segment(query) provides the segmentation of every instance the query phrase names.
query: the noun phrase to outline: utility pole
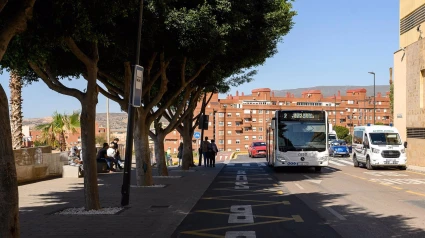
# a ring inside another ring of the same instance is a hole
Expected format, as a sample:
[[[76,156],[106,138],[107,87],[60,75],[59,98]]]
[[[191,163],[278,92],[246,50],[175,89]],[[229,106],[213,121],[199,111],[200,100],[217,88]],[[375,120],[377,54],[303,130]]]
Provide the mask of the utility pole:
[[[109,98],[105,99],[107,100],[106,103],[106,107],[107,113],[106,111],[107,117],[106,134],[107,142],[110,143],[110,132],[109,117]]]
[[[336,113],[337,115],[336,110],[336,96],[334,93],[334,104],[335,112],[334,110],[335,116],[335,127],[337,125],[337,121],[336,116],[337,118]]]
[[[199,157],[198,166],[202,166],[202,144],[204,140],[204,119],[206,104],[206,95],[207,97],[206,91],[203,98],[203,99],[200,116],[199,123],[201,130],[200,146],[198,150],[199,152]],[[202,122],[201,120],[202,117]]]
[[[143,84],[143,71],[142,71],[140,88],[138,89],[135,88],[135,77],[138,76],[136,71],[140,68],[139,64],[140,58],[141,40],[141,36],[143,15],[143,1],[145,0],[140,0],[138,31],[137,34],[137,41],[135,63],[131,79],[130,90],[130,94],[128,108],[128,114],[127,133],[125,153],[123,180],[121,191],[122,196],[121,201],[121,205],[125,206],[129,204],[129,199],[130,187],[132,156],[133,144],[134,110],[134,104],[136,100],[132,100],[137,89],[141,93],[141,87]],[[142,95],[140,95],[140,101],[137,106],[141,106],[141,99]]]
[[[375,91],[375,73],[373,72],[369,72],[369,74],[373,74],[374,80],[374,92],[373,99],[374,97],[373,103],[374,107],[373,116],[373,123],[375,126],[375,122],[376,116],[375,117],[376,110],[376,98],[375,94],[376,96]]]

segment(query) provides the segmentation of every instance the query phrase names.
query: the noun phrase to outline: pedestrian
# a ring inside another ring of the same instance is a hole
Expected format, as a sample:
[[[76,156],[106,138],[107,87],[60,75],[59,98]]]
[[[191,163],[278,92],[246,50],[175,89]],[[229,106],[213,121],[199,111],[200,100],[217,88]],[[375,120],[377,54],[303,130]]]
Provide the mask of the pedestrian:
[[[211,153],[210,158],[212,166],[213,167],[215,167],[215,159],[218,152],[218,149],[215,143],[215,141],[213,138],[211,141],[211,151],[212,149]]]
[[[178,164],[179,168],[182,164],[183,148],[183,142],[180,142],[180,144],[178,148],[178,155],[177,155],[179,163],[178,161]]]
[[[207,167],[208,167],[209,163],[209,155],[210,157],[209,152],[210,142],[208,140],[208,136],[207,138],[206,136],[204,141],[202,141],[202,154],[204,158],[204,166]]]

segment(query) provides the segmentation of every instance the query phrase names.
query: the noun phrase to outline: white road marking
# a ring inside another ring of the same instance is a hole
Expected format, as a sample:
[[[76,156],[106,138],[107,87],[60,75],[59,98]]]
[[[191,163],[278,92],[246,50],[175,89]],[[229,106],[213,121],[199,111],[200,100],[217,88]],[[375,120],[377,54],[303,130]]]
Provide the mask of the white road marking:
[[[246,171],[242,170],[238,170],[237,174],[246,174]]]
[[[299,189],[304,190],[304,188],[297,183],[294,183]]]
[[[225,234],[225,238],[256,238],[256,234],[255,231],[227,231]]]
[[[421,185],[425,184],[425,179],[371,179],[370,181],[374,182],[378,182],[382,184],[390,185],[399,184],[416,185]]]
[[[345,165],[340,163],[330,160],[329,159],[329,163],[339,166],[347,166]]]
[[[259,163],[256,165],[263,167],[261,166],[266,166],[266,164],[264,163]]]
[[[348,161],[344,160],[340,160],[337,162],[343,163],[349,165],[353,165],[353,162]]]
[[[340,214],[336,211],[330,207],[329,207],[325,206],[327,207],[323,207],[339,219],[342,220],[346,220],[346,218],[344,216]]]
[[[249,167],[250,167],[250,164],[242,164],[242,166]]]
[[[235,182],[235,189],[239,190],[240,188],[240,190],[245,189],[249,189],[249,186],[245,185],[249,183],[247,182]]]
[[[409,176],[405,174],[401,174],[396,172],[365,172],[363,173],[367,174],[380,177],[385,176],[400,177],[407,176]]]
[[[247,176],[245,175],[237,175],[236,178],[237,181],[242,181],[240,180],[244,181],[247,181]]]
[[[252,209],[251,205],[233,205],[232,207],[231,205],[230,211],[234,214],[230,214],[229,216],[228,223],[254,223],[254,218],[252,213]]]
[[[235,164],[229,164],[228,162],[227,166],[235,166]]]
[[[316,180],[310,177],[311,176],[303,175],[305,177],[309,179],[306,181],[318,184],[320,184],[322,180],[317,180],[316,178]]]
[[[337,171],[338,170],[330,167],[323,167],[326,169],[333,171]]]

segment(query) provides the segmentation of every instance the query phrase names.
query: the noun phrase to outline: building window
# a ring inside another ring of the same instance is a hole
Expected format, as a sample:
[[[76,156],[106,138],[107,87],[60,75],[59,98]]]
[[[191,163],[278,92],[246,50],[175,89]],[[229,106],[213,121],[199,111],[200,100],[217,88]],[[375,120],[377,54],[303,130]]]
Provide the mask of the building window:
[[[224,131],[222,130],[220,130],[219,133],[219,135],[224,135]]]
[[[227,122],[227,126],[232,126],[232,122]]]
[[[236,151],[239,152],[240,152],[240,148],[236,148]]]
[[[252,136],[252,139],[255,140],[256,140],[256,136]]]
[[[251,119],[249,118],[245,118],[244,121],[247,122],[251,122]]]
[[[259,140],[263,140],[263,136],[259,136]]]
[[[252,110],[252,113],[255,114],[256,114],[256,110]]]
[[[249,131],[249,127],[245,127],[244,130],[245,131]]]
[[[231,117],[232,115],[232,113],[227,113],[227,117]]]
[[[244,147],[246,148],[244,149],[248,149],[248,145],[246,143]]]
[[[236,117],[240,117],[240,113],[236,113]]]
[[[263,114],[263,110],[258,110],[258,114]]]
[[[227,144],[232,144],[232,140],[228,140]]]
[[[224,144],[224,140],[220,139],[222,140],[219,140],[219,144]]]
[[[224,117],[224,113],[221,112],[217,114],[219,114],[219,117]]]
[[[245,140],[249,140],[249,136],[245,136],[245,138],[244,136]]]
[[[235,122],[236,127],[237,126],[240,126],[242,124],[239,122]]]
[[[240,144],[240,140],[239,139],[235,141],[236,144]]]
[[[258,120],[256,118],[252,118],[252,121],[255,122]]]
[[[263,127],[259,127],[259,132],[262,132],[263,131]]]
[[[256,127],[252,127],[252,131],[256,132]]]
[[[228,133],[226,134],[231,135],[232,133],[232,131],[230,130],[226,132]]]
[[[384,109],[384,112],[387,112],[387,109]]]
[[[354,104],[354,101],[353,100],[349,100],[348,99],[347,104]]]
[[[247,109],[245,109],[244,112],[244,114],[250,114],[251,112],[251,110]]]
[[[219,126],[224,126],[224,122],[223,121],[219,121]]]
[[[259,118],[259,122],[262,123],[263,121],[262,117],[260,120]]]

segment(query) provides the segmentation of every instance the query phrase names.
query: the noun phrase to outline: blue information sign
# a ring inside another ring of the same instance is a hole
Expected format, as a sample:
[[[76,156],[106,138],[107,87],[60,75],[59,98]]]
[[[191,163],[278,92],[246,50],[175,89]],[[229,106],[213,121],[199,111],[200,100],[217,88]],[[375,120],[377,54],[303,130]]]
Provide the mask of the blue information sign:
[[[199,132],[194,132],[194,137],[195,139],[199,139],[201,137],[201,133]]]

